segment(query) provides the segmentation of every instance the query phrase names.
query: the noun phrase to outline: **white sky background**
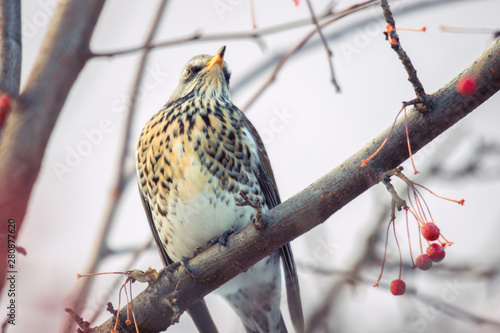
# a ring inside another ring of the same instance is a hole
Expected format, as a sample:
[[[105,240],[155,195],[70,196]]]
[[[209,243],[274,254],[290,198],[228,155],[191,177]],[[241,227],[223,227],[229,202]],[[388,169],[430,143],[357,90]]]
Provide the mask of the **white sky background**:
[[[8,328],[8,332],[57,331],[65,315],[64,300],[76,283],[76,273],[81,273],[89,259],[115,176],[123,131],[125,107],[140,53],[128,55],[90,60],[80,75],[67,100],[46,151],[43,167],[33,193],[27,217],[17,244],[26,248],[28,256],[19,258],[17,326]],[[323,29],[326,34],[341,32],[343,37],[330,41],[337,78],[343,94],[336,94],[330,80],[325,52],[316,35],[285,65],[276,80],[247,113],[264,138],[273,166],[282,198],[288,198],[342,162],[392,123],[402,101],[415,98],[402,65],[382,33],[386,23],[378,16],[382,10],[377,6],[359,14],[353,15]],[[498,29],[499,1],[464,1],[400,15],[395,8],[396,26],[412,28],[428,27],[426,33],[400,32],[401,43],[410,57],[427,92],[431,93],[453,78],[484,52],[492,41],[491,36],[441,33],[439,25]],[[464,208],[426,195],[434,217],[445,236],[457,244],[448,249],[443,265],[470,265],[477,271],[498,266],[498,241],[500,209],[498,202],[499,179],[468,178],[451,181],[425,180],[424,185],[445,196],[467,199]],[[167,101],[177,84],[182,67],[192,56],[203,53],[214,54],[222,44],[227,46],[225,59],[232,71],[232,86],[237,85],[260,65],[295,45],[313,27],[304,27],[264,36],[265,52],[251,39],[191,43],[156,50],[150,54],[142,97],[137,109],[130,146],[131,162],[137,138],[145,122]],[[410,296],[393,297],[387,288],[372,288],[379,274],[378,267],[363,270],[363,277],[372,282],[345,288],[342,301],[331,316],[332,326],[347,332],[385,331],[390,332],[413,332],[434,331],[442,327],[455,332],[495,332],[491,326],[477,326],[440,313]],[[331,269],[345,270],[356,259],[380,209],[389,206],[390,197],[380,184],[358,198],[322,225],[296,240],[293,245],[296,261]],[[171,0],[156,40],[185,36],[200,30],[206,33],[248,31],[252,28],[249,1],[220,0],[232,7],[230,12],[219,13],[213,1],[175,1]],[[491,319],[500,318],[499,288],[457,273],[456,278],[439,276],[435,269],[425,272],[404,271],[403,278],[407,284],[433,299],[436,307],[446,303]],[[116,0],[107,2],[91,43],[94,51],[111,51],[141,44],[150,26],[157,1]],[[423,171],[435,152],[450,139],[458,142],[445,150],[451,151],[445,165],[458,169],[478,141],[500,142],[500,98],[497,94],[416,157],[417,167]],[[127,189],[112,231],[111,245],[120,248],[141,246],[150,233],[134,181]],[[44,37],[53,6],[51,0],[23,1],[24,38],[23,53],[23,79],[25,83]],[[304,0],[296,9],[291,0],[269,1],[255,0],[256,23],[261,28],[310,17]],[[306,321],[314,311],[338,276],[319,277],[306,271],[299,271]],[[98,129],[102,122],[108,123],[108,131],[80,161],[71,166],[72,172],[59,175],[53,169],[54,162],[65,164],[69,149],[76,151],[88,140],[83,132]],[[207,300],[221,332],[243,331],[238,319],[220,298],[210,295]],[[242,106],[271,73],[273,66],[232,95],[235,104]],[[97,277],[88,304],[91,311],[114,278],[109,276]],[[149,251],[140,258],[135,268],[162,267],[156,251]],[[99,271],[121,270],[128,257],[124,255],[105,260]],[[194,327],[185,314],[168,332],[194,332]],[[444,300],[442,294],[448,292],[450,283],[458,286],[456,298]],[[397,277],[397,270],[386,269],[383,280],[386,284]],[[397,253],[391,237],[388,261],[397,262]],[[373,18],[368,24],[345,30],[363,17]],[[402,228],[399,237],[403,253],[407,254],[407,241]],[[319,14],[328,2],[313,0],[315,11]],[[339,1],[338,10],[358,1]],[[405,163],[408,176],[417,181],[422,175],[415,177]],[[133,290],[136,296],[143,287],[136,283]],[[400,8],[419,1],[401,1]],[[117,295],[114,291],[111,300],[116,307]],[[96,324],[110,317],[106,312]],[[288,318],[288,311],[283,303],[282,312]],[[85,320],[92,311],[83,314]]]

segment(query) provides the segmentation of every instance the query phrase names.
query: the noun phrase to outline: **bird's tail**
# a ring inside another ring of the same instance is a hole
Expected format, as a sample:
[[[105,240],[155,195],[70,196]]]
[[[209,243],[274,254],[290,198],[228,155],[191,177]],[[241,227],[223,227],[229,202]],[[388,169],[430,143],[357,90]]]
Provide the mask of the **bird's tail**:
[[[218,330],[214,323],[210,314],[207,306],[204,300],[204,298],[190,307],[187,311],[191,317],[195,325],[200,333],[218,333]]]

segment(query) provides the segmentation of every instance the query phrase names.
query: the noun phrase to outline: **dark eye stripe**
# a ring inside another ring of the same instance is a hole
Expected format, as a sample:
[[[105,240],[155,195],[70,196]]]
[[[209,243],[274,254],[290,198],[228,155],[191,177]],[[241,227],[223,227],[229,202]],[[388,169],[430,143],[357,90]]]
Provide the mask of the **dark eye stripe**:
[[[196,66],[192,66],[191,69],[193,72],[194,73],[196,73],[200,71],[203,67],[204,66],[199,66],[200,65]]]

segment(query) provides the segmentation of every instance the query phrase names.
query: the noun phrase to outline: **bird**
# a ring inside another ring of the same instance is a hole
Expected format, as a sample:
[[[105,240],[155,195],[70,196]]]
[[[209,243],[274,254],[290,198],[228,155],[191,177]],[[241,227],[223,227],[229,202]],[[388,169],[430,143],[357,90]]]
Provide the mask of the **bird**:
[[[259,201],[262,214],[281,203],[269,158],[258,132],[243,112],[233,104],[229,90],[231,72],[224,58],[226,47],[222,46],[214,56],[203,54],[191,58],[183,68],[178,85],[167,102],[145,125],[140,135],[137,146],[136,165],[140,195],[147,215],[150,228],[165,266],[192,256],[195,251],[214,239],[221,239],[232,230],[240,230],[257,219],[255,207],[240,205],[242,196],[251,202]],[[288,332],[280,310],[281,280],[280,258],[283,263],[289,312],[296,332],[304,332],[304,323],[297,272],[290,244],[285,245],[214,291],[226,300],[239,317],[247,332],[263,333]],[[205,303],[203,299],[188,310],[199,332],[218,332]]]

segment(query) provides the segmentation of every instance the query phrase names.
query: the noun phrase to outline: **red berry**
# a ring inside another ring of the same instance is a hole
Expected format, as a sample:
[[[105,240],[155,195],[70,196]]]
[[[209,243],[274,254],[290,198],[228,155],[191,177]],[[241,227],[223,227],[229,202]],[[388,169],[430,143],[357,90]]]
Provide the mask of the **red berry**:
[[[432,241],[436,240],[439,238],[440,232],[439,228],[433,223],[427,222],[428,223],[424,223],[421,230],[423,235],[426,240]]]
[[[10,96],[7,94],[2,94],[0,97],[0,128],[4,126],[5,122],[5,120],[11,108],[11,103]]]
[[[476,92],[477,86],[476,80],[471,76],[463,76],[457,83],[457,92],[462,95],[470,96],[475,94],[474,93]]]
[[[11,106],[11,99],[9,95],[7,94],[2,94],[0,97],[0,108],[3,109],[10,110]]]
[[[416,265],[419,269],[423,270],[427,270],[431,268],[433,263],[432,264],[432,260],[430,256],[426,254],[421,254],[423,255],[418,256],[416,260]]]
[[[444,249],[441,245],[437,243],[432,243],[434,244],[430,244],[426,251],[427,255],[429,255],[431,259],[433,262],[437,262],[441,261],[445,257],[445,253]]]
[[[405,294],[406,286],[404,281],[400,279],[396,279],[391,282],[390,290],[392,294],[396,296]]]

